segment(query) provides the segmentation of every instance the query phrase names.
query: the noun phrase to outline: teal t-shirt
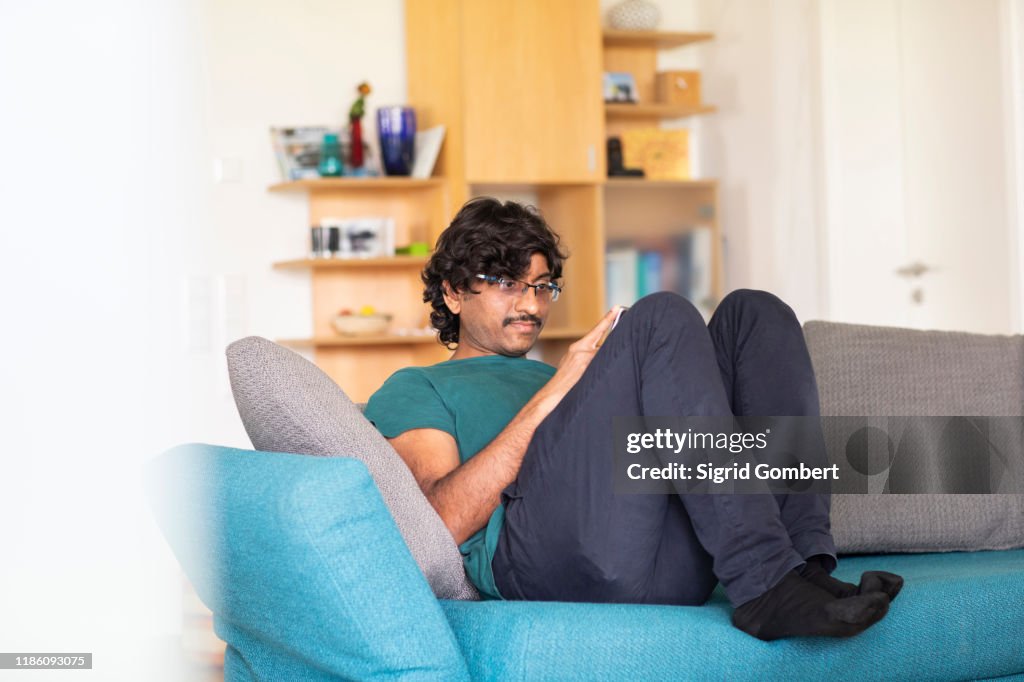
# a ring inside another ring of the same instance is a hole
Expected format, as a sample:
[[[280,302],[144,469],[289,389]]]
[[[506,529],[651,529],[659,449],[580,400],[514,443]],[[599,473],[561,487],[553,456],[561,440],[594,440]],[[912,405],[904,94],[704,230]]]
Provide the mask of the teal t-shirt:
[[[386,438],[391,438],[411,429],[432,428],[447,432],[453,436],[458,446],[460,462],[464,463],[489,444],[556,371],[551,365],[521,357],[490,355],[457,360],[450,360],[426,367],[408,367],[395,372],[369,400],[364,414]],[[467,574],[483,596],[494,599],[502,598],[495,585],[491,564],[504,518],[504,507],[499,504],[486,525],[460,546]]]

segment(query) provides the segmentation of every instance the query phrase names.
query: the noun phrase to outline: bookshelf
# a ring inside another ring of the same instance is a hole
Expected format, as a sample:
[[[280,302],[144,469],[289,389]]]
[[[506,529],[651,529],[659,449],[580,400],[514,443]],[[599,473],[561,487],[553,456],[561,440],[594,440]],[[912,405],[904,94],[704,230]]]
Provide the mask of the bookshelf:
[[[707,313],[712,309],[723,294],[723,273],[718,204],[719,185],[715,179],[657,180],[613,176],[603,184],[604,231],[608,250],[606,279],[611,302],[627,302],[634,295],[643,295],[654,281],[664,278],[676,279],[676,290],[687,295]],[[657,101],[656,85],[657,63],[660,51],[713,41],[715,34],[704,32],[615,31],[606,29],[602,35],[603,70],[632,73],[639,103],[605,103],[606,136],[618,136],[629,130],[658,127],[665,121],[715,113],[717,107],[703,103],[687,106]],[[628,264],[631,252],[637,263]],[[651,269],[645,279],[644,268]],[[681,258],[693,261],[681,264]]]
[[[431,334],[343,336],[336,333],[330,322],[341,308],[358,309],[367,304],[393,316],[393,328],[421,329],[429,325],[429,309],[422,301],[422,286],[418,277],[429,256],[417,255],[362,259],[348,258],[297,258],[275,262],[272,267],[286,277],[310,277],[313,315],[311,337],[278,340],[282,345],[311,352],[315,363],[337,382],[355,402],[365,402],[392,372],[405,366],[433,364],[451,355]],[[451,208],[446,178],[438,177],[423,180],[398,177],[373,178],[328,178],[279,183],[267,188],[272,194],[304,196],[308,206],[309,225],[317,224],[326,217],[389,216],[395,220],[395,243],[401,246],[417,240],[433,244],[450,217]]]

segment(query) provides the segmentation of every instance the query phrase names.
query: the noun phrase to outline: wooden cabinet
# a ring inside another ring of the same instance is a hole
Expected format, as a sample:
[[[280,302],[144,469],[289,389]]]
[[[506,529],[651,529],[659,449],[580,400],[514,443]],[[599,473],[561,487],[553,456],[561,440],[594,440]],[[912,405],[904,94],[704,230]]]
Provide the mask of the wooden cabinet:
[[[461,55],[465,140],[465,178],[471,183],[504,183],[595,182],[605,177],[603,117],[600,108],[602,103],[599,5],[597,0],[581,0],[494,2],[468,0],[460,3],[461,25],[458,39]]]
[[[604,118],[601,89],[601,37],[599,7],[596,0],[489,2],[474,0],[406,0],[406,44],[409,101],[425,126],[445,124],[447,131],[438,166],[445,177],[454,212],[468,197],[522,191],[529,192],[551,226],[558,232],[571,255],[564,268],[565,293],[553,307],[539,345],[544,359],[557,361],[564,346],[590,329],[602,315],[604,289],[602,188],[606,172],[604,146]]]

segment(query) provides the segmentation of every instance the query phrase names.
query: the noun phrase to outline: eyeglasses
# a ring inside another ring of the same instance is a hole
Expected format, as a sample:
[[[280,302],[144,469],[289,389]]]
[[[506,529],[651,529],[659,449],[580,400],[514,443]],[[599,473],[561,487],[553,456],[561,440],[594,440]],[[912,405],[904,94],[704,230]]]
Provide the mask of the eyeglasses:
[[[525,295],[529,289],[533,289],[537,300],[545,302],[553,302],[558,300],[562,287],[549,282],[544,282],[536,284],[530,284],[524,281],[490,275],[478,274],[474,276],[496,286],[501,293],[511,297],[519,295]]]

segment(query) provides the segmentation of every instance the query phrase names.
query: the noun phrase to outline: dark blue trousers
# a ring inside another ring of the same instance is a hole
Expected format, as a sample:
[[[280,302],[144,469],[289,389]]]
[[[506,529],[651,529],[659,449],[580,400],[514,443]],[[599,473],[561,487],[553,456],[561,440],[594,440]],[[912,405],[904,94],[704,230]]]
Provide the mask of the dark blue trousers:
[[[814,554],[836,555],[830,531],[828,495],[774,494],[615,495],[614,491],[612,417],[619,416],[819,415],[817,386],[800,325],[791,308],[769,292],[739,289],[725,296],[707,325],[692,304],[674,293],[657,293],[642,298],[624,315],[577,384],[535,431],[516,480],[502,492],[506,518],[492,565],[498,589],[505,599],[702,605],[720,580],[734,607],[759,596]]]

